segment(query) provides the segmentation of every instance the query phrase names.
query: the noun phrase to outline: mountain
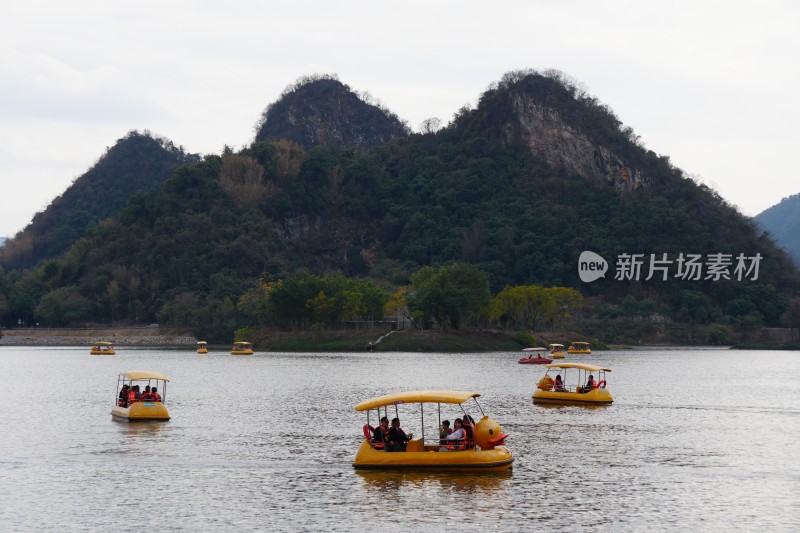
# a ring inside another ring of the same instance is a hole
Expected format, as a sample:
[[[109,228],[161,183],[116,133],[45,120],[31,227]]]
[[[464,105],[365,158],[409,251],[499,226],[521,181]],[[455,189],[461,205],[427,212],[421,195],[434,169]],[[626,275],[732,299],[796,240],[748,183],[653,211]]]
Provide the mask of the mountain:
[[[34,265],[40,260],[54,257],[66,251],[72,244],[100,221],[117,214],[133,194],[161,184],[169,178],[171,172],[176,166],[199,161],[199,157],[185,153],[182,147],[175,147],[171,141],[154,137],[149,134],[132,131],[110,148],[106,152],[92,168],[74,181],[62,195],[54,199],[45,210],[34,215],[31,223],[7,243],[0,252],[0,264],[8,268],[24,268]]]
[[[407,136],[410,131],[396,115],[378,105],[368,103],[344,84],[334,78],[326,76],[304,78],[285,90],[280,99],[265,110],[257,127],[256,142],[266,142],[278,140],[290,140],[308,149],[315,146],[346,148],[369,149],[394,139]]]
[[[796,265],[800,265],[800,193],[783,199],[777,204],[767,209],[753,218],[762,227],[769,232],[779,246],[783,247],[793,259]]]
[[[800,285],[797,271],[784,252],[714,191],[685,177],[666,157],[644,148],[612,111],[558,73],[511,72],[481,95],[476,108],[462,107],[448,126],[432,133],[361,136],[352,133],[373,131],[373,110],[351,115],[350,90],[334,79],[314,79],[293,88],[266,111],[258,133],[277,128],[236,153],[229,150],[174,169],[166,182],[131,196],[116,217],[94,225],[59,258],[28,272],[11,271],[0,283],[0,318],[49,315],[48,322],[153,322],[190,325],[194,331],[226,339],[235,328],[272,320],[258,294],[276,280],[307,274],[371,279],[389,291],[408,284],[411,275],[424,267],[468,262],[488,274],[494,293],[513,285],[572,286],[594,302],[590,313],[606,318],[638,302],[675,320],[730,325],[776,324]],[[717,256],[760,258],[758,278],[744,281],[712,276],[687,279],[676,275],[689,253],[705,260]],[[610,262],[606,277],[587,284],[579,278],[578,260],[583,251],[592,251]],[[641,277],[618,276],[615,258],[641,256]],[[309,125],[321,124],[320,117],[349,117],[321,130],[336,134],[323,140]],[[302,125],[293,138],[281,138],[276,124]]]

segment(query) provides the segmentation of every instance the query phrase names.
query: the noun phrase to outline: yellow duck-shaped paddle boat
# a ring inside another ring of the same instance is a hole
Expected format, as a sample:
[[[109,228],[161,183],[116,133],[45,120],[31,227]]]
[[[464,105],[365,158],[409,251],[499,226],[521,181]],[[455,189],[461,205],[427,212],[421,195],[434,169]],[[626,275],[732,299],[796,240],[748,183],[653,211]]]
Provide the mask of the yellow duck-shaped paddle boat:
[[[504,443],[508,436],[496,422],[485,415],[477,402],[480,393],[471,392],[436,390],[402,392],[370,399],[356,405],[355,410],[367,413],[367,424],[362,427],[364,438],[354,458],[353,466],[358,469],[441,470],[500,471],[512,468],[513,456]],[[422,437],[408,440],[403,451],[387,451],[393,447],[382,440],[376,441],[374,437],[377,432],[370,424],[370,412],[377,416],[376,425],[382,417],[389,417],[389,406],[394,406],[395,417],[399,418],[399,405],[418,404],[410,408],[419,412],[421,419]],[[458,405],[468,425],[465,440],[443,440],[439,430],[429,431],[427,441],[424,423],[439,420],[441,429],[441,411],[443,406]],[[483,416],[474,426],[462,404],[472,399]]]

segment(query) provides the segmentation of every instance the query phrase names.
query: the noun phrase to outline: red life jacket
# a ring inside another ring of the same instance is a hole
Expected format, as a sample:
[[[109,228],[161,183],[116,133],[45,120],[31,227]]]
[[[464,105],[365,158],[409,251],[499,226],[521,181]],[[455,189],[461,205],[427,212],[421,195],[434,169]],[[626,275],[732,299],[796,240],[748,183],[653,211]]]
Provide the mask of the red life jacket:
[[[157,393],[151,393],[151,397],[154,401],[158,402],[161,402],[161,396]]]
[[[135,391],[130,391],[128,397],[129,403],[133,403],[137,400],[136,393]]]
[[[154,400],[153,394],[150,392],[145,392],[145,393],[141,395],[139,399],[142,401],[149,401]]]
[[[466,449],[466,439],[457,439],[455,440],[447,440],[446,449],[453,451],[460,451]],[[466,431],[463,426],[460,428],[466,437]],[[452,432],[454,433],[459,430],[457,429]]]

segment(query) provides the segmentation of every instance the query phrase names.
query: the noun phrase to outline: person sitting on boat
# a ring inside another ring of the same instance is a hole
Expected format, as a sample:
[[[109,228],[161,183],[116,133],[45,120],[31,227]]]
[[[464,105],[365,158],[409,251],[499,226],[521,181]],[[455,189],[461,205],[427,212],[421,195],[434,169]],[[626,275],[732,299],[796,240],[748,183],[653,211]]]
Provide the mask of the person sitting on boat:
[[[465,449],[466,433],[463,427],[463,423],[461,418],[457,418],[454,423],[455,428],[452,433],[445,438],[445,445],[440,448],[440,451],[453,451]]]
[[[582,392],[588,392],[594,389],[597,385],[594,379],[592,374],[589,374],[587,381],[586,386],[582,388]]]
[[[464,418],[462,422],[462,427],[465,433],[465,443],[467,448],[471,448],[474,447],[474,421],[471,416],[467,414]]]
[[[446,438],[454,431],[450,427],[450,420],[444,420],[441,425],[440,432],[440,445],[446,445]]]
[[[554,386],[554,390],[557,392],[566,392],[566,389],[564,388],[564,384],[560,374],[559,374],[555,376]]]
[[[389,425],[388,418],[384,416],[380,420],[380,425],[373,430],[373,443],[375,447],[380,449],[384,448],[389,436]]]
[[[388,436],[388,443],[386,449],[387,452],[398,451],[405,451],[407,443],[412,438],[411,434],[406,434],[400,427],[399,418],[393,418],[392,421]]]
[[[153,401],[158,402],[162,402],[161,397],[158,393],[156,387],[152,387],[151,392],[151,396]]]
[[[118,402],[118,406],[122,407],[126,407],[127,405],[129,390],[129,385],[125,383],[122,387],[119,393]]]
[[[129,392],[128,401],[129,405],[135,402],[140,399],[139,385],[136,385],[132,386]]]

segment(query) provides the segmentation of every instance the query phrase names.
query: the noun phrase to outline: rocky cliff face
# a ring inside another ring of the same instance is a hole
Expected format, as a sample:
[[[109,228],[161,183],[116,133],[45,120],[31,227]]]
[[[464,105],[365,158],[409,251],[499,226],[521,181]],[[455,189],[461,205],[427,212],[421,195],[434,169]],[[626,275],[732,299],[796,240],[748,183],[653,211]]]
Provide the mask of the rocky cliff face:
[[[377,106],[365,102],[346,85],[334,79],[320,79],[299,85],[285,94],[264,112],[256,137],[257,142],[273,141],[283,139],[295,142],[307,149],[316,146],[367,149],[408,134],[407,128],[395,115]]]
[[[614,186],[621,192],[629,192],[642,187],[650,187],[650,178],[638,170],[626,164],[622,159],[605,147],[590,140],[588,136],[566,122],[558,112],[541,104],[531,94],[519,93],[510,96],[516,124],[510,124],[510,130],[518,132],[519,140],[529,147],[533,154],[543,159],[555,168],[560,168]]]

